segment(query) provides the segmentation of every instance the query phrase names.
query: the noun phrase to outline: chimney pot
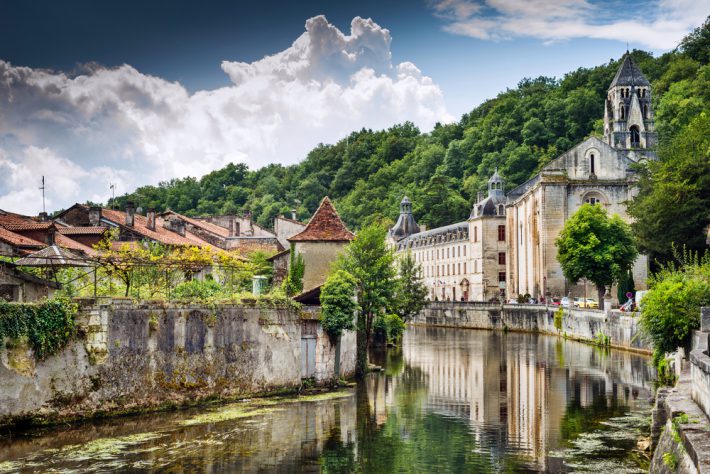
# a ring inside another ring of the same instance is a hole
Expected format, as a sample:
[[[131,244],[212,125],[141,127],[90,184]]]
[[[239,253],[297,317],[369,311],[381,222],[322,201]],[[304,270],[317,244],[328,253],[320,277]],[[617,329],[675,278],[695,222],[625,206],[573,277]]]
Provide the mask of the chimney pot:
[[[297,213],[296,209],[292,209],[291,212],[291,217],[293,220],[297,220]]]
[[[153,208],[149,208],[146,213],[147,225],[146,225],[149,230],[154,231],[155,231],[156,220],[155,209]]]
[[[134,225],[135,209],[134,203],[132,201],[128,201],[126,204],[125,219],[125,225],[131,227]]]
[[[48,228],[47,237],[47,243],[50,247],[51,246],[55,244],[55,236],[56,230],[53,226]]]
[[[48,220],[48,216],[47,212],[40,212],[38,217],[41,222],[47,222]]]

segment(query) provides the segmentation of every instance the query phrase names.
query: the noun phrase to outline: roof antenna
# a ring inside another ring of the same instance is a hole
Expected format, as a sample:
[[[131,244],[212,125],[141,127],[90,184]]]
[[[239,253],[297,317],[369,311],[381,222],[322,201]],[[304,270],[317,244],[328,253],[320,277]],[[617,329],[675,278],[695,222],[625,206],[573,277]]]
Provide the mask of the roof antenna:
[[[45,178],[43,175],[42,178],[41,182],[42,184],[40,188],[38,189],[42,190],[42,195],[43,209],[43,213],[46,213],[45,200]]]
[[[116,186],[114,183],[110,183],[110,189],[112,193],[111,204],[111,209],[113,209],[115,204],[115,190]]]

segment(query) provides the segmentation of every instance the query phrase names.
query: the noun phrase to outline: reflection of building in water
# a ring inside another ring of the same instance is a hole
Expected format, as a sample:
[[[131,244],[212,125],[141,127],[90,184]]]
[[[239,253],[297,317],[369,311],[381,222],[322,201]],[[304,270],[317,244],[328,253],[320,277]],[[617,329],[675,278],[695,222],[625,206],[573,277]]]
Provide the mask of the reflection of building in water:
[[[611,366],[611,357],[603,357],[592,347],[529,334],[511,334],[459,331],[454,334],[435,328],[410,328],[403,349],[408,366],[420,369],[426,378],[427,392],[426,404],[429,411],[468,420],[476,440],[485,442],[486,448],[503,450],[511,446],[528,453],[535,466],[544,469],[546,454],[561,446],[561,428],[568,405],[576,400],[583,409],[599,399],[612,403],[615,398],[624,402],[646,388],[647,375],[643,366],[632,362],[634,358],[643,362],[641,357],[620,353]]]

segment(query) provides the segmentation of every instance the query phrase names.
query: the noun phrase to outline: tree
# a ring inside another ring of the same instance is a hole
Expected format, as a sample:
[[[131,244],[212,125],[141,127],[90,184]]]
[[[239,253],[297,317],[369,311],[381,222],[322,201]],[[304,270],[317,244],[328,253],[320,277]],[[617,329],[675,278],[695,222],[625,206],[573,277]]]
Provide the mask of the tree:
[[[402,257],[398,259],[398,276],[397,283],[393,305],[394,312],[406,323],[410,320],[423,309],[426,303],[427,289],[423,282],[421,267],[422,266],[416,263],[410,252],[406,252]]]
[[[647,253],[655,260],[666,262],[673,258],[673,243],[685,245],[689,250],[702,251],[705,247],[705,230],[710,223],[710,114],[705,112],[691,121],[669,144],[662,147],[660,161],[649,163],[647,168],[642,171],[638,196],[628,204],[628,212],[635,220],[632,225],[637,244],[641,250]]]
[[[284,290],[288,296],[291,296],[299,294],[303,291],[303,278],[305,270],[305,263],[302,256],[296,252],[294,245],[292,243],[290,253],[290,260],[289,271],[283,283]]]
[[[336,269],[345,270],[353,276],[356,282],[356,290],[357,298],[360,309],[357,321],[357,358],[356,373],[358,377],[362,377],[367,371],[367,356],[372,334],[374,319],[385,314],[392,303],[396,287],[394,257],[392,250],[388,248],[385,241],[386,233],[386,228],[376,222],[362,229],[348,246],[336,265]]]
[[[328,276],[321,290],[320,299],[322,309],[321,322],[324,331],[328,334],[331,344],[335,345],[336,351],[334,374],[335,379],[339,379],[340,371],[340,339],[343,331],[354,329],[353,318],[359,306],[355,299],[355,291],[357,283],[354,277],[346,271],[337,270]]]
[[[638,254],[628,225],[617,215],[610,217],[601,205],[584,204],[566,223],[556,242],[558,250],[558,258],[565,276],[569,281],[576,283],[584,277],[597,287],[600,309],[604,309],[604,296],[606,288],[618,280],[629,271]]]

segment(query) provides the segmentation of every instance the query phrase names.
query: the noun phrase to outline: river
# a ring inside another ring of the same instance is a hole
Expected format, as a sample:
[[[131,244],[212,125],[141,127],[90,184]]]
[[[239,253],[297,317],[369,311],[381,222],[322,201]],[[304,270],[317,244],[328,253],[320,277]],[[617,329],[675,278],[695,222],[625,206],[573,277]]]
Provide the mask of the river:
[[[385,370],[371,374],[355,389],[298,398],[286,397],[243,401],[222,405],[89,422],[73,426],[60,426],[11,435],[0,435],[0,472],[97,472],[120,471],[201,472],[322,472],[326,473],[457,472],[646,472],[648,455],[637,448],[637,442],[647,436],[653,387],[647,357],[623,351],[609,350],[549,336],[531,334],[435,328],[412,327],[407,330],[401,347],[372,352],[371,359]]]

